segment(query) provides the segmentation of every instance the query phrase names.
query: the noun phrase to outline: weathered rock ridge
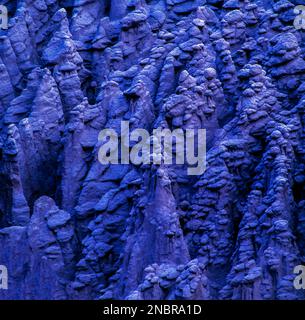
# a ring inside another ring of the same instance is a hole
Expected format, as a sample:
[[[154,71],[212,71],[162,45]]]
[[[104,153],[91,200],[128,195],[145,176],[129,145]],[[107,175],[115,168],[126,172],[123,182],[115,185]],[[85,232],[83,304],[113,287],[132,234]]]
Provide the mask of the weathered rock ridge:
[[[0,299],[289,299],[305,299],[304,292],[293,289],[294,267],[305,262],[305,32],[294,28],[294,8],[300,1],[286,0],[1,0],[9,9],[9,28],[0,32],[0,264],[7,266],[9,274],[9,290],[0,290]],[[201,176],[188,176],[184,166],[154,165],[103,165],[98,161],[99,133],[104,128],[118,129],[122,120],[131,122],[132,128],[207,129],[207,171]]]

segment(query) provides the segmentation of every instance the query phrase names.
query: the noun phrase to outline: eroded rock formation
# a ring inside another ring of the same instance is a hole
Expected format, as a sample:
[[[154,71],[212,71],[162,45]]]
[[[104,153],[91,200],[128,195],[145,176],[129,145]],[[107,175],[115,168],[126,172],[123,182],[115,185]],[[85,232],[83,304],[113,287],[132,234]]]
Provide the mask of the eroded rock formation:
[[[298,1],[286,0],[82,0],[8,0],[0,3],[9,6],[9,30],[0,31],[0,263],[7,266],[9,274],[9,290],[0,290],[0,299],[305,299],[304,293],[293,288],[293,267],[305,263],[305,60],[305,32],[294,28],[294,8]],[[207,128],[207,171],[201,176],[187,176],[185,167],[176,165],[102,165],[98,160],[98,133],[105,128],[119,129],[122,120],[129,120],[133,129],[142,128],[150,131],[158,127],[172,129]]]

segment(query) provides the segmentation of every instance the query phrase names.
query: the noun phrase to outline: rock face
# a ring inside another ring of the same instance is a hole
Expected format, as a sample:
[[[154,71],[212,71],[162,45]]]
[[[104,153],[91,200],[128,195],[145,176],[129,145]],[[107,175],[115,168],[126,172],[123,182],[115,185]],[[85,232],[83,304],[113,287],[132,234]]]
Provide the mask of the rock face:
[[[292,299],[305,299],[304,290],[296,290],[293,285],[295,266],[305,264],[305,32],[293,27],[295,1],[281,0],[106,0],[102,1],[92,0],[10,0],[0,2],[9,8],[9,29],[0,31],[0,265],[8,266],[9,290],[0,290],[0,299]],[[99,132],[106,128],[118,129],[122,120],[129,121],[133,129],[142,128],[151,131],[158,127],[170,129],[207,129],[207,170],[200,176],[188,176],[184,167],[176,165],[102,165],[98,160]]]

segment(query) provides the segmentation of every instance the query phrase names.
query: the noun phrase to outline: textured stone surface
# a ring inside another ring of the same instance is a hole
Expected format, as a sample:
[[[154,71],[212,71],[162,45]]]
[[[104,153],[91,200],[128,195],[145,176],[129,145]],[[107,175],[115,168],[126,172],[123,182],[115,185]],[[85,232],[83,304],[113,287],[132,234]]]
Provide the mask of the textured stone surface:
[[[0,263],[7,266],[9,273],[9,290],[0,290],[0,299],[305,299],[304,293],[293,288],[294,266],[305,263],[305,84],[305,33],[293,27],[295,1],[281,0],[155,0],[85,0],[81,1],[39,0],[0,1],[9,7],[9,29],[0,31]],[[130,165],[101,165],[97,159],[99,132],[105,128],[118,129],[122,120],[129,120],[133,128],[207,129],[207,170],[202,176],[190,177],[182,166]]]

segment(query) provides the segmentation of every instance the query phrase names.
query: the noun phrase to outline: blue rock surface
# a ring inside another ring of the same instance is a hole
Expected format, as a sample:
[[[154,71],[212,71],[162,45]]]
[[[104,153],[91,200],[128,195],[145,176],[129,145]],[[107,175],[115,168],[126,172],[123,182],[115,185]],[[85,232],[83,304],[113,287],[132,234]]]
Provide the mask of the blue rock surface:
[[[304,291],[294,290],[294,267],[305,263],[305,32],[294,27],[294,7],[302,1],[271,0],[2,0],[9,10],[9,29],[0,31],[0,265],[7,266],[9,274],[9,290],[0,290],[0,299],[304,299]],[[187,176],[185,167],[164,165],[102,165],[98,160],[98,133],[105,128],[118,129],[122,120],[129,120],[133,129],[143,128],[152,132],[153,128],[184,129],[203,128],[207,129],[207,171],[199,177]]]

